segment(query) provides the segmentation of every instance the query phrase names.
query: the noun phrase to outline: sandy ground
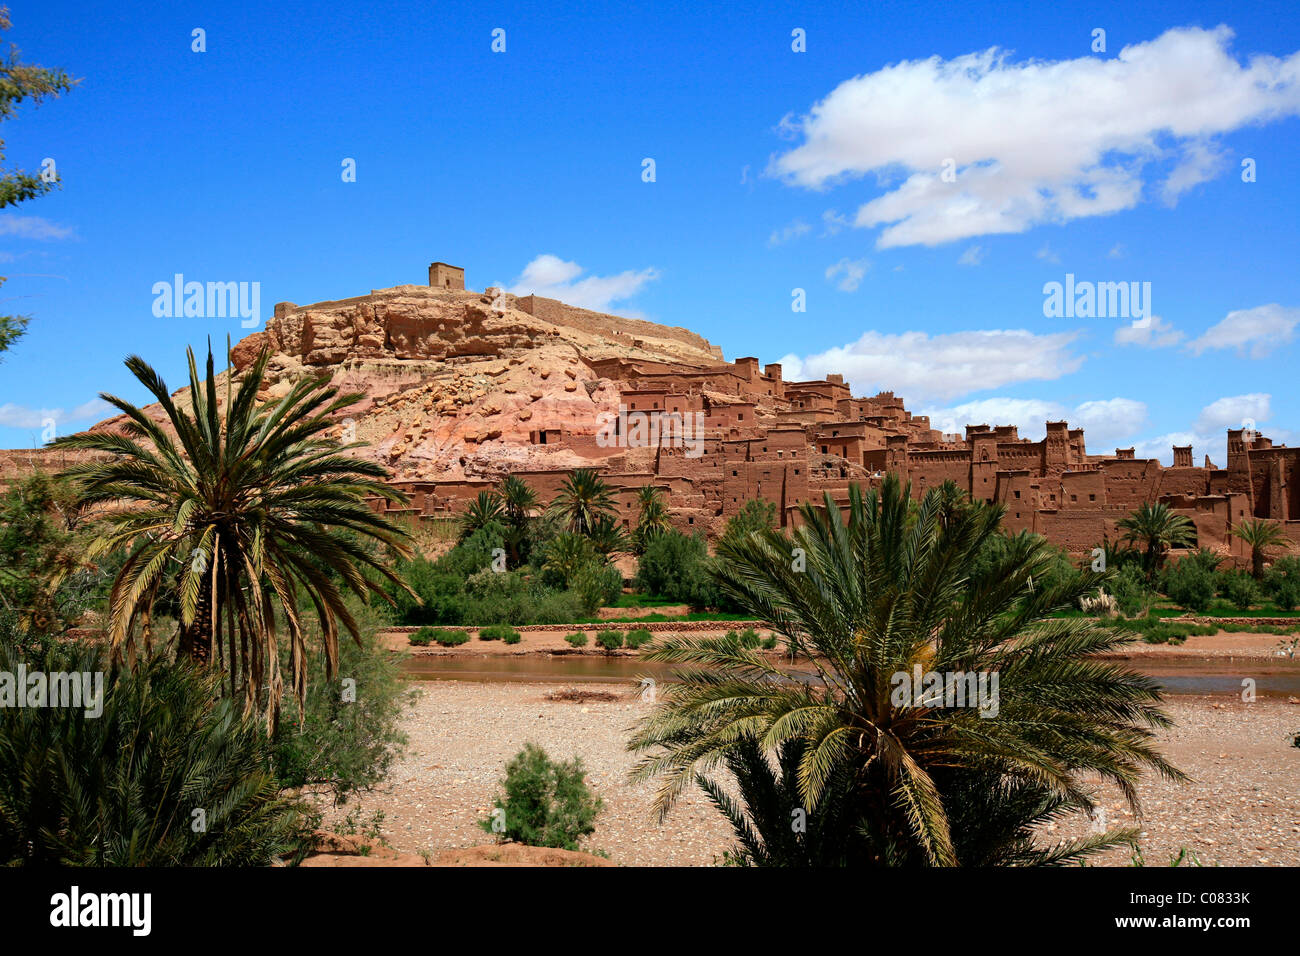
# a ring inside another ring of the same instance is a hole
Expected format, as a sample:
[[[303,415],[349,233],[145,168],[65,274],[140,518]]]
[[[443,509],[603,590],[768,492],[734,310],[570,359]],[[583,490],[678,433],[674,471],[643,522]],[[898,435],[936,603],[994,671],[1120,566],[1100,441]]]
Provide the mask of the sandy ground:
[[[582,757],[591,784],[605,804],[594,832],[582,849],[607,852],[614,863],[626,865],[711,865],[731,843],[730,829],[700,791],[689,792],[662,826],[651,819],[652,784],[630,784],[626,775],[635,758],[623,750],[628,728],[650,708],[631,690],[610,701],[550,701],[546,696],[567,686],[555,684],[432,681],[419,684],[419,699],[405,721],[411,744],[381,790],[357,798],[335,814],[359,808],[364,815],[383,809],[385,836],[398,851],[438,853],[491,842],[477,822],[488,814],[505,763],[528,741],[537,742],[556,758]],[[1285,736],[1300,729],[1300,707],[1273,698],[1246,705],[1231,698],[1172,697],[1168,705],[1177,725],[1161,737],[1165,754],[1194,779],[1186,786],[1149,779],[1142,787],[1142,846],[1148,865],[1164,865],[1183,847],[1193,852],[1206,865],[1300,865],[1300,749],[1290,746]],[[1130,826],[1134,818],[1116,795],[1101,800],[1108,826]],[[1083,817],[1055,828],[1048,838],[1085,833],[1091,824]],[[1126,866],[1130,855],[1119,852],[1103,862]],[[610,691],[587,684],[582,689]]]

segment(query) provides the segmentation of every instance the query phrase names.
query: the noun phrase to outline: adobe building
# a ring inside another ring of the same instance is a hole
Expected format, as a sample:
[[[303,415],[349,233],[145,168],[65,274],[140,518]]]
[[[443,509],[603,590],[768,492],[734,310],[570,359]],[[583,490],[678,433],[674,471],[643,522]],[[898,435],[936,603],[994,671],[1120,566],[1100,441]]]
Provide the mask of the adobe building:
[[[440,262],[434,262],[429,265],[428,274],[430,287],[444,290],[465,291],[465,272],[463,268]]]
[[[1003,506],[1008,530],[1038,533],[1080,557],[1119,535],[1117,524],[1144,502],[1163,502],[1192,521],[1197,542],[1239,562],[1249,557],[1231,529],[1252,517],[1276,520],[1291,541],[1300,544],[1300,450],[1274,444],[1256,431],[1228,430],[1226,465],[1195,464],[1195,448],[1176,445],[1170,468],[1127,447],[1096,455],[1088,450],[1083,429],[1049,420],[1042,440],[1023,439],[1016,424],[968,423],[962,433],[944,433],[890,391],[857,397],[840,374],[809,381],[786,381],[781,366],[749,355],[726,362],[720,349],[688,329],[600,313],[546,298],[466,291],[464,269],[433,261],[427,287],[406,286],[309,306],[279,303],[265,330],[245,337],[231,352],[238,372],[265,346],[284,357],[285,374],[304,368],[332,369],[367,399],[356,414],[371,457],[387,466],[412,502],[401,512],[436,520],[453,517],[506,474],[518,474],[547,502],[574,468],[595,467],[614,490],[621,522],[635,523],[635,492],[646,485],[664,488],[675,527],[715,538],[750,498],[774,503],[782,526],[797,524],[801,503],[846,502],[850,483],[876,486],[893,471],[919,496],[949,480],[975,499]],[[0,489],[38,467],[66,465],[52,449],[0,452]],[[621,410],[612,443],[598,432],[600,416]],[[643,428],[624,427],[625,416],[637,416]]]

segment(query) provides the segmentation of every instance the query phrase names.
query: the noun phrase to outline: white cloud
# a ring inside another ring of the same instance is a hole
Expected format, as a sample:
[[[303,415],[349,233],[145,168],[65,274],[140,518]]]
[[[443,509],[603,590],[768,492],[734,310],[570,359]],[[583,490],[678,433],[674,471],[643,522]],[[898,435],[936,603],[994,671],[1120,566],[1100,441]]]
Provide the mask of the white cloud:
[[[1210,433],[1228,429],[1246,427],[1245,423],[1259,423],[1268,420],[1271,414],[1271,395],[1266,393],[1251,393],[1221,398],[1203,408],[1195,426],[1197,432]]]
[[[1300,309],[1283,307],[1275,303],[1249,309],[1230,312],[1225,318],[1210,328],[1201,336],[1188,343],[1188,348],[1197,356],[1210,349],[1236,348],[1239,353],[1257,359],[1265,357],[1280,345],[1293,341],[1295,326],[1300,322]]]
[[[976,266],[981,263],[987,251],[981,245],[975,245],[966,249],[958,259],[958,264],[966,266]]]
[[[930,416],[932,426],[946,432],[963,433],[966,424],[1017,425],[1019,437],[1038,441],[1045,436],[1045,422],[1065,420],[1073,427],[1085,428],[1085,440],[1104,449],[1107,445],[1135,434],[1147,421],[1147,406],[1142,402],[1121,397],[1084,402],[1072,409],[1054,401],[1000,397],[989,397],[949,407],[923,409],[922,413]]]
[[[968,402],[949,407],[925,407],[919,413],[930,417],[932,427],[947,433],[963,433],[967,424],[1018,425],[1020,437],[1036,437],[1041,438],[1043,431],[1042,423],[1049,419],[1059,419],[1064,409],[1058,403],[1036,399],[1022,399],[1002,397],[992,397]]]
[[[1107,254],[1109,258],[1116,259],[1122,258],[1126,252],[1123,243],[1116,243],[1109,251]]]
[[[846,292],[852,292],[857,290],[870,266],[870,262],[866,259],[852,260],[844,258],[826,269],[825,276],[828,281],[834,280],[837,275],[843,276],[837,284],[837,288]]]
[[[1174,345],[1183,339],[1184,334],[1158,316],[1152,316],[1147,320],[1139,320],[1129,325],[1123,325],[1115,329],[1113,338],[1115,343],[1121,345],[1132,345],[1148,348],[1160,348]]]
[[[1173,207],[1181,195],[1195,186],[1210,180],[1227,166],[1225,158],[1221,150],[1211,143],[1205,142],[1193,142],[1188,144],[1182,158],[1161,186],[1161,196],[1166,205]]]
[[[1204,464],[1204,456],[1208,455],[1217,467],[1222,468],[1226,466],[1226,436],[1205,435],[1190,431],[1181,431],[1168,433],[1148,439],[1130,442],[1138,459],[1156,458],[1167,466],[1172,465],[1173,455],[1172,446],[1192,445],[1193,464]]]
[[[638,271],[626,271],[609,277],[589,276],[579,279],[584,270],[576,262],[566,261],[548,253],[538,256],[526,265],[522,273],[507,290],[516,295],[532,294],[557,299],[572,305],[597,311],[607,311],[612,304],[633,297],[649,282],[658,278],[657,270],[649,268]]]
[[[1172,464],[1172,445],[1193,445],[1193,464],[1203,464],[1206,454],[1219,469],[1226,467],[1226,430],[1246,427],[1257,428],[1271,417],[1271,395],[1266,393],[1250,393],[1241,395],[1223,397],[1205,406],[1194,424],[1187,430],[1172,432],[1149,439],[1133,442],[1136,456],[1140,458],[1157,458],[1166,464]],[[1289,430],[1271,428],[1259,430],[1276,442],[1287,444],[1297,437]]]
[[[1055,264],[1060,264],[1061,260],[1058,254],[1052,250],[1049,243],[1045,243],[1043,247],[1036,252],[1036,257],[1041,260]]]
[[[95,423],[115,413],[115,409],[99,398],[95,398],[70,410],[55,408],[32,408],[11,403],[0,404],[0,426],[20,428],[44,428],[51,419],[57,425],[68,423]]]
[[[1129,438],[1147,423],[1147,407],[1145,403],[1131,399],[1117,397],[1112,399],[1088,401],[1077,406],[1067,418],[1075,426],[1085,428],[1085,440],[1090,443],[1095,442],[1104,447]]]
[[[804,222],[797,220],[782,228],[772,232],[766,244],[770,247],[774,247],[807,235],[811,230],[811,226]]]
[[[831,372],[842,373],[853,385],[856,394],[869,394],[877,388],[893,389],[912,403],[949,400],[958,396],[1023,381],[1055,379],[1078,370],[1084,359],[1068,351],[1078,332],[1035,334],[1025,330],[984,330],[931,335],[918,331],[890,334],[868,331],[858,341],[805,357],[789,355],[780,360],[790,380],[820,378]]]
[[[71,227],[59,225],[41,217],[7,214],[0,216],[0,236],[11,236],[24,239],[47,241],[69,238],[75,236],[75,230]]]
[[[1009,53],[995,48],[944,60],[938,57],[897,63],[842,82],[804,116],[784,119],[782,129],[796,133],[796,146],[774,157],[768,171],[792,184],[817,190],[873,173],[885,180],[885,193],[858,208],[855,224],[866,229],[884,225],[877,246],[931,245],[984,235],[1022,232],[1038,224],[1114,213],[1137,205],[1150,177],[1167,203],[1223,167],[1217,138],[1234,130],[1300,113],[1300,51],[1284,58],[1256,53],[1243,64],[1229,51],[1233,31],[1221,25],[1214,29],[1174,28],[1152,40],[1124,47],[1114,59],[1086,56],[1060,61],[1013,61]],[[945,182],[941,170],[950,158],[957,166],[956,182]]]
[[[822,213],[823,227],[824,225],[823,237],[836,235],[845,228],[852,224],[848,218],[834,209],[828,209]]]

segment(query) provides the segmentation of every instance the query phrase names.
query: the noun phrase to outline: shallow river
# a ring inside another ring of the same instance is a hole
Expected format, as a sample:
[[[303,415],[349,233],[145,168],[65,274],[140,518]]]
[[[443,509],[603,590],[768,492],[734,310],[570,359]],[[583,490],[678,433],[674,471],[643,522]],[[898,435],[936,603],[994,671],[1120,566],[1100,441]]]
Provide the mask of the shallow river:
[[[630,657],[616,656],[527,654],[515,656],[447,657],[413,657],[407,661],[406,670],[413,679],[500,682],[609,683],[635,684],[642,676],[665,679],[672,666]],[[1157,678],[1169,694],[1241,696],[1244,678],[1254,679],[1256,694],[1271,697],[1300,697],[1300,659],[1257,660],[1211,657],[1156,660],[1142,659],[1130,662],[1135,669]]]

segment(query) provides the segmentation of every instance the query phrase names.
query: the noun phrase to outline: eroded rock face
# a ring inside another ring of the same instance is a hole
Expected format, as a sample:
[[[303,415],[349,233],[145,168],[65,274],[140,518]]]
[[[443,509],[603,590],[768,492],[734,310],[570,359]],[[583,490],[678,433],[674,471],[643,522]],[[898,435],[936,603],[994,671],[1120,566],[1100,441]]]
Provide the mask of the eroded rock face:
[[[300,306],[282,303],[264,330],[248,335],[231,350],[235,372],[246,370],[263,348],[270,351],[265,398],[279,397],[301,375],[330,374],[333,384],[364,396],[339,429],[371,446],[366,453],[388,467],[396,480],[449,481],[498,478],[508,470],[568,469],[594,463],[593,457],[535,440],[544,432],[558,432],[591,448],[594,458],[609,457],[593,443],[602,411],[617,412],[619,386],[596,375],[591,362],[615,358],[703,367],[718,363],[720,352],[699,337],[682,330],[572,308],[549,300],[519,300],[493,289],[485,293],[402,286],[351,299]]]

